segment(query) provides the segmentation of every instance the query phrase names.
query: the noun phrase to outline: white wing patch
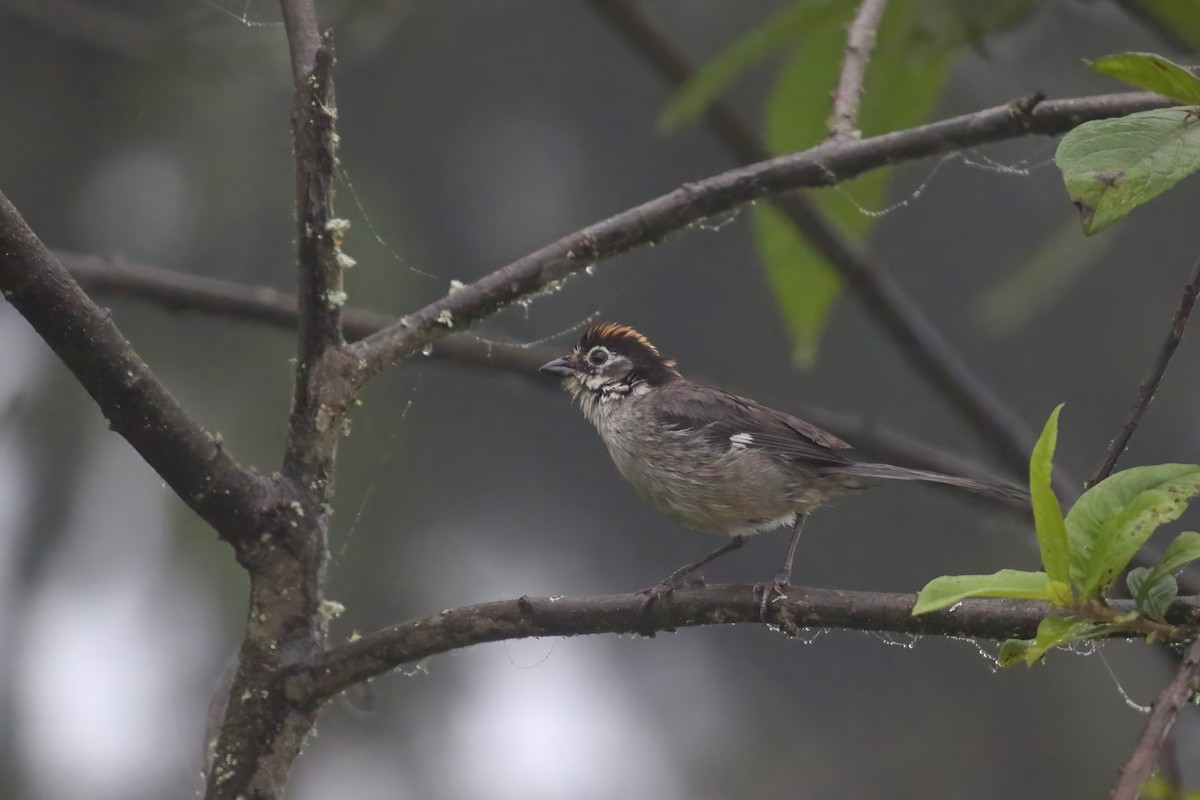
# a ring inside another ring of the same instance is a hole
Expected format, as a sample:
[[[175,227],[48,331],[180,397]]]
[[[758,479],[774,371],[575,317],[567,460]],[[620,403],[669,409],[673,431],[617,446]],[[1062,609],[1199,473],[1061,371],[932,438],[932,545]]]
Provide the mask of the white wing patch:
[[[729,440],[731,444],[731,450],[744,450],[752,444],[753,440],[751,434],[747,433],[738,433],[730,436]]]

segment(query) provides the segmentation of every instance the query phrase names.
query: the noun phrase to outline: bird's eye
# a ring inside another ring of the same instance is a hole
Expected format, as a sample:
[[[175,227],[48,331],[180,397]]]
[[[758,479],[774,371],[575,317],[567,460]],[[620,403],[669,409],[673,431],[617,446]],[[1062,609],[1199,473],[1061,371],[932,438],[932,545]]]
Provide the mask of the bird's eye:
[[[609,359],[609,353],[604,347],[596,347],[591,350],[588,355],[588,359],[591,364],[595,366],[600,366],[606,363]]]

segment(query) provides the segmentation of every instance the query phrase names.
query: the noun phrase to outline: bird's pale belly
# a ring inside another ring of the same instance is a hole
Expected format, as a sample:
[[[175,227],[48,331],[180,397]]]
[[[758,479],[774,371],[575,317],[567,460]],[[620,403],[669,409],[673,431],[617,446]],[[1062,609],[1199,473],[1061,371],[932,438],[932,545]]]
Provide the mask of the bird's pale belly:
[[[610,447],[610,453],[619,472],[647,502],[682,526],[699,531],[730,536],[749,535],[791,524],[798,513],[807,512],[832,496],[848,490],[843,481],[819,476],[788,482],[783,471],[765,454],[757,450],[707,451],[701,456],[693,449],[684,457],[668,448],[653,449],[650,457],[636,458],[620,446]],[[689,464],[691,469],[680,469],[680,464]]]

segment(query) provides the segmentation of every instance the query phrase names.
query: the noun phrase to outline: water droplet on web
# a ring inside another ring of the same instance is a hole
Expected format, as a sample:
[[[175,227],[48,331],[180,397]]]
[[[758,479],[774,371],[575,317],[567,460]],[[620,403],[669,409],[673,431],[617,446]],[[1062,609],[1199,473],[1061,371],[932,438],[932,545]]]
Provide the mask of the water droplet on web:
[[[870,632],[872,636],[887,645],[912,650],[920,637],[909,634],[893,634],[885,632]]]
[[[722,213],[703,218],[696,223],[697,227],[703,230],[714,232],[718,231],[727,226],[735,220],[738,215],[739,209],[735,208]]]
[[[801,644],[810,645],[823,635],[828,633],[829,629],[825,628],[803,628],[798,631],[795,637]]]

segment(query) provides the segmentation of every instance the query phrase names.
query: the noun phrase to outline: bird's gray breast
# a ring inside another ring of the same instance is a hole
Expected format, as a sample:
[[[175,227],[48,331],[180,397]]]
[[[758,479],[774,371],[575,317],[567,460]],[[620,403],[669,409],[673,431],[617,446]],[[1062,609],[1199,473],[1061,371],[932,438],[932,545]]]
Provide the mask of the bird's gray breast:
[[[641,407],[648,399],[637,394],[598,406],[593,419],[619,472],[645,500],[686,528],[727,535],[744,535],[775,528],[793,521],[797,508],[792,477],[772,455],[754,446],[750,436],[715,439],[703,428],[677,429],[658,421],[650,408]]]

